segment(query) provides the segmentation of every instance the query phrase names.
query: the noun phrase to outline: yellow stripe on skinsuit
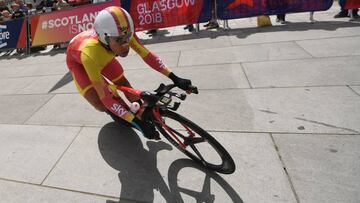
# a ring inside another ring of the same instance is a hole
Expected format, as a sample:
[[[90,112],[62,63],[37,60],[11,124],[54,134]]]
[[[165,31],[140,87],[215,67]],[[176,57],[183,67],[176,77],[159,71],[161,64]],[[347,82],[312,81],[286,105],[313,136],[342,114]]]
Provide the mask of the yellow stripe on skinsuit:
[[[119,80],[125,75],[123,74],[121,74],[121,75],[112,80],[111,82],[115,83]]]
[[[144,58],[151,52],[146,48],[138,41],[136,35],[135,37],[135,32],[134,34],[131,38],[129,44],[132,49],[142,57],[140,58]]]
[[[117,7],[114,6],[109,8],[111,13],[113,16],[114,17],[116,16],[117,19],[116,20],[120,23],[120,27],[121,26],[119,31],[124,32],[123,27],[126,27],[127,29],[125,30],[127,30],[129,25],[128,26],[127,18],[126,20],[125,15],[122,10],[118,7]],[[115,16],[113,15],[114,13],[115,15]]]

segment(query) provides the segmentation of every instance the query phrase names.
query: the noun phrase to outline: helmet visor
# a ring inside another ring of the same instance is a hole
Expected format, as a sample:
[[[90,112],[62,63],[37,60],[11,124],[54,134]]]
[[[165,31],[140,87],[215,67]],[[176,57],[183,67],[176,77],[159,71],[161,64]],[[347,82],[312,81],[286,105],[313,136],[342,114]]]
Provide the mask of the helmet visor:
[[[108,36],[108,37],[113,39],[119,44],[124,44],[129,42],[132,35],[130,32],[119,36]]]

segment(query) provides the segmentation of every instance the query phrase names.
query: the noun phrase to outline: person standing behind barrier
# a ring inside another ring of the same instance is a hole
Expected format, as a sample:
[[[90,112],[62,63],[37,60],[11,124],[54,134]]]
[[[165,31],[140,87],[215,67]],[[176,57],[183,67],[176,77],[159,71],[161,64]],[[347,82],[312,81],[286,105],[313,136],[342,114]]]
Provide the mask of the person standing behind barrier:
[[[10,10],[6,4],[4,0],[0,0],[0,13],[1,13],[5,10],[7,10],[10,14]]]
[[[20,10],[26,14],[28,14],[28,10],[29,10],[27,6],[25,5],[23,0],[15,0],[15,3],[19,5],[19,10]]]
[[[10,20],[11,20],[11,15],[9,11],[8,10],[4,10],[0,13],[2,14],[1,17],[1,21],[4,22]]]
[[[349,12],[350,11],[344,8],[345,2],[344,4],[343,0],[339,0],[338,2],[341,8],[340,12],[333,17],[336,18],[341,18],[350,17]],[[355,18],[359,17],[358,12],[359,9],[352,9],[352,11],[350,10],[352,13],[354,18]]]
[[[193,24],[189,24],[184,27],[185,31],[187,29],[190,31],[188,32],[193,32],[194,31],[194,27]]]
[[[272,12],[276,11],[277,15],[276,15],[277,17],[276,22],[281,22],[279,23],[283,24],[287,21],[285,21],[286,11],[288,7],[288,2],[283,0],[267,0],[266,3],[267,9],[271,12]]]
[[[211,1],[212,5],[212,18],[208,23],[203,26],[206,27],[206,30],[212,29],[219,28],[219,25],[217,21],[216,10],[216,0],[211,0],[212,2]]]
[[[19,5],[14,2],[11,5],[11,7],[13,11],[12,15],[11,16],[12,19],[25,17],[25,13],[21,10]]]
[[[64,0],[57,0],[57,1],[54,6],[56,10],[65,10],[72,7]]]
[[[281,22],[279,23],[284,24],[286,22],[285,19],[286,14],[278,14],[276,15],[277,17],[276,22]]]
[[[42,12],[50,12],[54,10],[55,10],[54,5],[54,1],[52,0],[41,0],[39,4],[37,5],[36,9],[37,11],[41,11],[42,9]]]

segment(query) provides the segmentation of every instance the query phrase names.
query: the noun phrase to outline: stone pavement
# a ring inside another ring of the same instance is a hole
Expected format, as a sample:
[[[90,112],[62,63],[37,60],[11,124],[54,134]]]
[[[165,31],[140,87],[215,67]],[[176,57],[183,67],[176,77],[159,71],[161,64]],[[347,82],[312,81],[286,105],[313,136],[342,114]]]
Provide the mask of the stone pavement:
[[[157,36],[149,37],[143,33],[139,33],[149,49],[157,53],[178,75],[190,78],[200,89],[200,95],[191,95],[182,105],[179,111],[205,128],[218,139],[234,158],[238,169],[233,175],[226,175],[211,173],[197,166],[165,141],[156,142],[145,140],[133,130],[115,125],[108,116],[95,110],[77,93],[66,67],[64,50],[48,50],[26,56],[0,56],[0,202],[208,202],[360,202],[360,22],[332,18],[340,9],[335,5],[328,11],[315,13],[316,24],[309,23],[309,13],[292,14],[287,16],[289,23],[280,26],[272,16],[273,27],[256,28],[256,17],[228,21],[232,30],[204,31],[190,35],[180,26],[161,30]],[[121,58],[125,73],[136,88],[154,90],[160,82],[171,82],[146,66],[136,54],[132,53],[126,58]]]

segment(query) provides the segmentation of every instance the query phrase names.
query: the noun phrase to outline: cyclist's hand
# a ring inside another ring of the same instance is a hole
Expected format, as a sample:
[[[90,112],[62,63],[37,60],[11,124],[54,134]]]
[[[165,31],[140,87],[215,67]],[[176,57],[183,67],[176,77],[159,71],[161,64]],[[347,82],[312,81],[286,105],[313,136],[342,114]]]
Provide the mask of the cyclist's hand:
[[[142,133],[146,138],[151,139],[159,139],[159,134],[155,129],[154,125],[148,121],[145,121],[138,119],[136,116],[131,123],[135,128],[142,132]]]
[[[181,78],[177,76],[173,73],[170,73],[169,77],[173,82],[176,86],[185,91],[191,90],[190,89],[192,83],[191,82],[191,80],[182,78]]]

